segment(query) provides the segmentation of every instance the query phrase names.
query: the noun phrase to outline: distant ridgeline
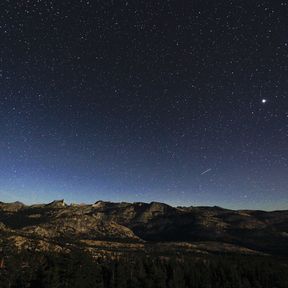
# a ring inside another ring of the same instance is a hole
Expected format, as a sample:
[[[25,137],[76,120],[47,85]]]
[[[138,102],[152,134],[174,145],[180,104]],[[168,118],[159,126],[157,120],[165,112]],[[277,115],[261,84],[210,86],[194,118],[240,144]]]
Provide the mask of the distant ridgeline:
[[[62,200],[57,200],[47,204],[38,204],[27,206],[20,202],[10,203],[0,203],[0,230],[2,241],[8,242],[10,246],[20,250],[29,248],[30,250],[43,251],[69,252],[73,248],[88,250],[97,256],[99,246],[106,247],[106,242],[113,242],[109,247],[113,246],[113,252],[134,247],[136,251],[157,250],[179,250],[191,253],[228,253],[288,255],[288,210],[271,212],[247,210],[231,210],[218,207],[173,207],[159,202],[143,203],[116,203],[100,201],[90,205],[84,204],[74,204],[68,205]],[[111,252],[105,248],[106,254]]]
[[[287,277],[288,235],[288,211],[276,211],[272,212],[245,210],[237,211],[214,207],[174,207],[161,203],[115,203],[99,201],[94,204],[75,204],[67,205],[62,199],[48,204],[25,205],[19,202],[11,203],[0,203],[0,287],[134,287],[228,287],[232,288],[267,287],[288,287]]]

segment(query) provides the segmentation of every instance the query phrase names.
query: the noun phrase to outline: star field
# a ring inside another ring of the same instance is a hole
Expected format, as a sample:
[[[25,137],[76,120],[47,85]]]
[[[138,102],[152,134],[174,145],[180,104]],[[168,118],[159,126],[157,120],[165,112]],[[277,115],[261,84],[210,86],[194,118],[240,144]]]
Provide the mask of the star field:
[[[288,195],[288,1],[92,1],[7,1],[1,1],[0,24],[0,201],[46,202],[57,198],[65,198],[67,202],[93,202],[100,199],[114,201],[160,201],[175,205],[216,205],[232,208],[267,209],[287,209]]]

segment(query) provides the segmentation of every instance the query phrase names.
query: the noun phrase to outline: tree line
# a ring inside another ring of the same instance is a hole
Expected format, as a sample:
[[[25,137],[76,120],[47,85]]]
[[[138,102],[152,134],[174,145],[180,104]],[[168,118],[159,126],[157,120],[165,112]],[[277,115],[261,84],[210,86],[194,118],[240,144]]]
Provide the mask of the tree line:
[[[4,264],[0,270],[0,287],[5,288],[43,288],[66,288],[84,288],[88,287],[103,288],[226,288],[288,288],[288,260],[270,257],[230,255],[197,256],[189,255],[162,257],[150,255],[126,255],[116,260],[109,259],[95,260],[91,255],[78,251],[74,251],[69,254],[43,253],[28,252],[14,253],[4,257]]]

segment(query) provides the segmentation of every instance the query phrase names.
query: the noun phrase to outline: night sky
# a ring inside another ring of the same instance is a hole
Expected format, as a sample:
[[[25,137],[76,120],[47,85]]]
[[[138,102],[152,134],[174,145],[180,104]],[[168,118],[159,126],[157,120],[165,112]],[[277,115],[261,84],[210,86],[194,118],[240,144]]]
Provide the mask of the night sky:
[[[0,6],[0,201],[9,202],[18,200],[26,203],[45,202],[63,198],[68,202],[81,202],[92,203],[99,200],[139,202],[161,201],[173,205],[217,205],[230,208],[267,209],[288,209],[288,1],[212,1],[205,0],[191,1],[94,1],[2,0]]]

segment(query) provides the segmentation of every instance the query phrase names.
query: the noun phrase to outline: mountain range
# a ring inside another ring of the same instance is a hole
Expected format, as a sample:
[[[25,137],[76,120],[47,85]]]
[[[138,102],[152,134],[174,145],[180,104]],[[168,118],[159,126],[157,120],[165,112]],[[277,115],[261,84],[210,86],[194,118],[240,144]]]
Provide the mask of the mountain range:
[[[99,201],[93,204],[72,204],[68,205],[62,200],[57,200],[47,204],[25,205],[21,202],[7,203],[0,202],[0,244],[2,249],[8,249],[63,252],[73,249],[82,249],[90,252],[94,255],[120,255],[124,253],[140,252],[147,253],[169,253],[173,252],[198,253],[227,253],[288,255],[288,210],[270,212],[255,210],[232,210],[219,207],[173,207],[166,204],[157,202],[145,203],[140,202],[132,203],[122,202],[118,203]]]

